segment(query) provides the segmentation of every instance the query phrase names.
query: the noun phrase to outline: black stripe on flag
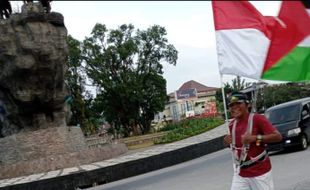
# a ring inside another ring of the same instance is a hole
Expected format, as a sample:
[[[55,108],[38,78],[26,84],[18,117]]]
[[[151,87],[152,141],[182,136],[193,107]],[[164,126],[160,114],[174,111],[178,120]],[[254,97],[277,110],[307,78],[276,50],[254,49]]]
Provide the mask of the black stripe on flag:
[[[310,1],[308,0],[303,0],[302,2],[306,8],[306,9],[310,9]]]

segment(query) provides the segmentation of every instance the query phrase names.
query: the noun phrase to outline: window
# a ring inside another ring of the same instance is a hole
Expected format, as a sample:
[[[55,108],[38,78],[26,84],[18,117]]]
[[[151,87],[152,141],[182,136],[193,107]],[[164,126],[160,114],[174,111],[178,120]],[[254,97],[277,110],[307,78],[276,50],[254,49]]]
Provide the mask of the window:
[[[309,104],[307,104],[303,106],[301,116],[302,120],[306,119],[310,117],[309,112]]]
[[[299,119],[300,107],[300,105],[291,105],[289,106],[288,106],[272,110],[266,113],[266,116],[272,124],[279,124],[288,122],[293,121],[295,121]]]

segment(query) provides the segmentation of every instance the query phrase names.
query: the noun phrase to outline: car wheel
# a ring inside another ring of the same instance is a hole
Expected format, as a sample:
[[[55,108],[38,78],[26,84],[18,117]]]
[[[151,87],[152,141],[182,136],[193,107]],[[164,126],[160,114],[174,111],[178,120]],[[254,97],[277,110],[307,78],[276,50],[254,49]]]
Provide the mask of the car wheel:
[[[301,146],[299,147],[303,150],[307,149],[308,144],[307,139],[308,138],[304,135],[302,135],[300,139]]]

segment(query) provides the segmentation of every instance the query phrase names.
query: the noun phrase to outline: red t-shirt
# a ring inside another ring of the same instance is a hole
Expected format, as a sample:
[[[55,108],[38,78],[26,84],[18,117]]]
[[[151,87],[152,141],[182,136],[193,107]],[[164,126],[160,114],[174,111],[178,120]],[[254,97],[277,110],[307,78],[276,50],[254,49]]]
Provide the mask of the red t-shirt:
[[[269,171],[270,171],[271,167],[271,165],[269,157],[262,161],[257,161],[258,163],[246,168],[241,168],[240,171],[239,175],[243,177],[255,177],[264,174]],[[272,133],[276,130],[272,125],[267,119],[265,116],[259,114],[255,114],[253,118],[253,126],[252,135],[259,135],[257,134],[266,135]],[[236,126],[235,130],[236,140],[236,145],[238,152],[240,158],[241,150],[242,145],[241,140],[241,136],[246,132],[248,125],[248,115],[242,120],[238,120]],[[257,146],[255,142],[250,144],[250,148],[248,152],[246,160],[249,160],[251,156],[253,158],[257,156],[262,153],[265,149],[265,143],[261,143],[261,145]],[[229,125],[230,132],[232,131],[232,127],[234,122],[234,120],[232,120]]]

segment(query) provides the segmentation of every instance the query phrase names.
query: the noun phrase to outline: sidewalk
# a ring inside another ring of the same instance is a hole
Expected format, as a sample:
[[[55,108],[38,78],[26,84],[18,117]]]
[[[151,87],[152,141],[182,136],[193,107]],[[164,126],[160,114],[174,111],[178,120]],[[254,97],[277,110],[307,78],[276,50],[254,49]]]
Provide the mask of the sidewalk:
[[[159,155],[171,152],[178,153],[182,149],[187,149],[188,147],[192,149],[193,145],[197,147],[200,144],[221,137],[227,133],[227,129],[225,125],[220,126],[202,134],[182,140],[177,142],[161,145],[157,145],[139,150],[130,151],[118,157],[102,161],[84,165],[52,171],[44,173],[35,174],[31,175],[8,179],[0,180],[0,189],[24,189],[28,185],[33,184],[31,183],[35,182],[39,183],[35,185],[38,189],[38,185],[43,185],[45,189],[49,189],[44,186],[47,182],[50,183],[53,178],[58,178],[63,181],[70,182],[70,180],[76,180],[78,177],[75,175],[84,175],[84,178],[98,177],[92,175],[95,175],[93,171],[99,171],[100,174],[106,174],[106,172],[113,172],[110,168],[119,168],[126,165],[123,163],[127,164],[126,167],[130,164],[139,162],[148,157],[148,162],[153,161],[155,157]],[[104,181],[96,181],[97,184],[111,182],[111,180],[105,179],[101,179]],[[157,167],[166,167],[167,163],[161,165]],[[172,162],[171,161],[171,165],[175,164],[180,161]],[[66,176],[68,176],[68,179],[71,174],[70,179],[65,180]],[[176,157],[171,153],[169,159],[171,159],[171,156]],[[167,159],[162,158],[162,160],[167,162]],[[148,171],[144,169],[143,172]],[[79,182],[80,185],[82,182]]]

